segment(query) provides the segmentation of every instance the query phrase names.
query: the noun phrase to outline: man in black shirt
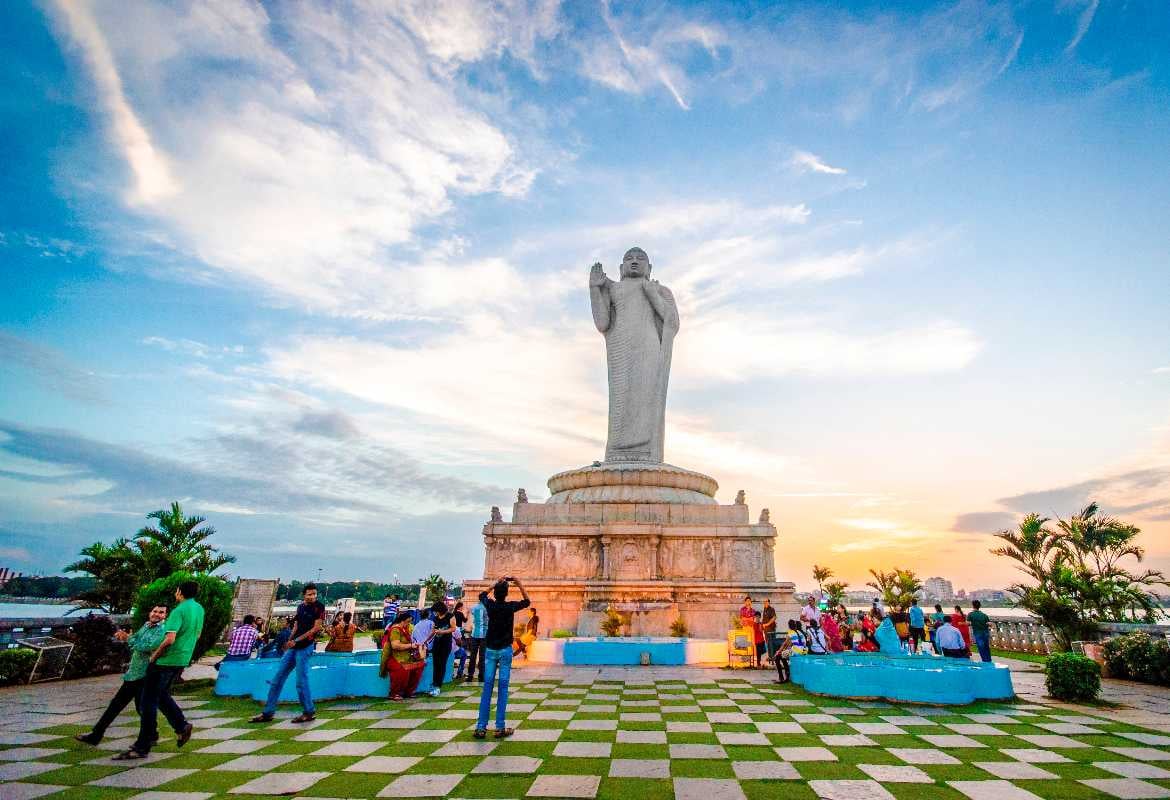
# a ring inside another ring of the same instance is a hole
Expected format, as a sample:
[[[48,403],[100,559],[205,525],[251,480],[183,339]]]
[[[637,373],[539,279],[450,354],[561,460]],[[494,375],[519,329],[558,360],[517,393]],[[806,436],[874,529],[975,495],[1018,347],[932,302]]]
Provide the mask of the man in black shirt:
[[[268,722],[273,720],[281,691],[289,674],[295,669],[297,694],[302,707],[302,714],[292,720],[295,724],[312,721],[315,717],[315,708],[311,694],[308,676],[310,659],[315,649],[316,637],[323,625],[326,612],[325,606],[317,600],[317,589],[314,583],[307,583],[303,590],[303,601],[297,609],[291,635],[284,646],[280,664],[272,680],[265,707],[262,713],[250,719],[252,723]]]
[[[527,593],[519,580],[513,577],[503,577],[494,584],[490,598],[487,592],[480,593],[479,600],[485,606],[488,623],[483,647],[485,654],[485,678],[474,737],[478,739],[485,738],[492,695],[497,673],[499,674],[495,738],[511,736],[514,730],[505,726],[506,710],[511,666],[514,623],[515,612],[528,607],[530,603]],[[514,583],[523,598],[519,601],[507,601],[509,583]]]
[[[432,617],[434,624],[431,642],[432,672],[432,685],[431,696],[438,696],[446,674],[446,670],[452,647],[452,635],[455,624],[454,617],[444,601],[438,600],[432,606]]]

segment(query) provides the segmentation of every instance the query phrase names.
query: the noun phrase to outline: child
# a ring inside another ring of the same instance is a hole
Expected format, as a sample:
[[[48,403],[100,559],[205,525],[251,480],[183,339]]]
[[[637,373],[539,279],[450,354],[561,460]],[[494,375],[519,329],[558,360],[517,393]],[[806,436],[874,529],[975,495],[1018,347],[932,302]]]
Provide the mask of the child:
[[[755,646],[755,661],[754,666],[757,668],[764,668],[763,658],[766,648],[766,644],[761,619],[761,612],[755,611],[753,619],[753,634]]]

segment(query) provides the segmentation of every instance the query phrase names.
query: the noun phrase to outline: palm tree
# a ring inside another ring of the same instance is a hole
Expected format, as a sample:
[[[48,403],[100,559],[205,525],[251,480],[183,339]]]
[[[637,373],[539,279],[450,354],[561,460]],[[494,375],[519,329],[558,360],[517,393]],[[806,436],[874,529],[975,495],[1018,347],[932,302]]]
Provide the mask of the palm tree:
[[[849,585],[847,582],[837,581],[832,581],[825,584],[824,590],[828,596],[827,601],[830,606],[837,606],[843,602],[845,593]]]
[[[204,526],[205,518],[196,516],[186,517],[179,503],[173,502],[169,510],[159,510],[149,513],[146,518],[159,521],[157,528],[149,525],[138,530],[136,544],[142,554],[151,578],[165,577],[177,571],[210,574],[227,565],[235,562],[235,557],[221,552],[205,541],[216,532],[212,526]]]
[[[880,593],[884,602],[891,607],[898,606],[905,607],[909,605],[911,600],[922,590],[922,584],[913,571],[894,567],[891,571],[869,570],[874,579],[866,584]]]
[[[422,582],[426,590],[427,597],[431,598],[431,602],[445,598],[448,582],[438,574],[433,573],[426,578]]]
[[[823,595],[823,590],[822,583],[833,575],[832,569],[824,566],[814,565],[812,573],[814,579],[817,583],[818,589],[818,601]]]
[[[140,553],[124,538],[119,538],[109,546],[97,541],[79,551],[82,558],[66,567],[66,572],[86,572],[97,580],[93,589],[80,593],[77,598],[88,606],[102,609],[115,614],[127,613],[131,610],[144,573],[144,565]]]
[[[1008,557],[1018,562],[1019,569],[1038,582],[1042,582],[1049,571],[1050,559],[1056,548],[1056,535],[1046,526],[1050,519],[1031,512],[1022,519],[1015,530],[1002,530],[994,536],[1007,543],[991,550],[992,554]]]

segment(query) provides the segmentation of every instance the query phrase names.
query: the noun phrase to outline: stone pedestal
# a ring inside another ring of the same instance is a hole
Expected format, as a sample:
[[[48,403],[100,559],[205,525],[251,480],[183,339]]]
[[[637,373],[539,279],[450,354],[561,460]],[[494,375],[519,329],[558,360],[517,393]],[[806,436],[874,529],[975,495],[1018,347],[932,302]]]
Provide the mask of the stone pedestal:
[[[667,636],[672,622],[681,616],[693,637],[724,637],[746,594],[751,596],[758,607],[766,596],[776,608],[780,626],[800,615],[791,583],[776,583],[774,572],[775,527],[765,518],[752,523],[746,503],[719,505],[714,498],[718,483],[706,475],[663,464],[605,464],[560,473],[549,479],[550,499],[544,504],[529,503],[523,498],[514,504],[511,523],[494,518],[484,526],[485,554],[484,579],[464,581],[465,594],[475,596],[499,576],[512,575],[522,579],[540,616],[542,636],[560,627],[584,636],[600,633],[600,623],[610,605],[624,617],[627,635]]]

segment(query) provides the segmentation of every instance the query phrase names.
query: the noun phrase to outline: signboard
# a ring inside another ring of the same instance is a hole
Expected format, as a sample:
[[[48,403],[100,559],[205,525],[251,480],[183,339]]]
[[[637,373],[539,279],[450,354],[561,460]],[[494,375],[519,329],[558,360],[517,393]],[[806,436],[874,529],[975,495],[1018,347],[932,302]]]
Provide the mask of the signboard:
[[[263,620],[266,625],[271,618],[272,611],[279,582],[279,579],[257,579],[239,578],[236,583],[233,596],[232,619],[229,630],[242,623],[244,616],[250,614]]]

